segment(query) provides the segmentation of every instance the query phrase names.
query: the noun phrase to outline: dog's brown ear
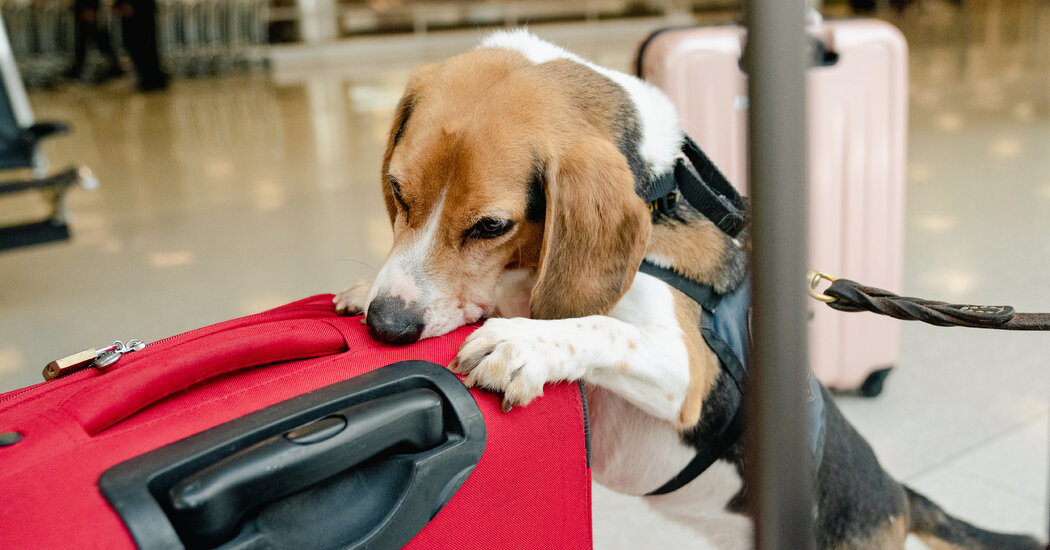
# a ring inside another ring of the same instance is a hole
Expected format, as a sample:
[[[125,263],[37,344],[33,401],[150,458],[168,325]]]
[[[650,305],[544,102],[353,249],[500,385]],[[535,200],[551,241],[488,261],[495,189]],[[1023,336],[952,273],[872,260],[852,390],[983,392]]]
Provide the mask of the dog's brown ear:
[[[394,116],[382,162],[383,194],[390,221],[393,225],[396,215],[396,207],[393,192],[388,177],[390,161],[395,148],[403,138],[407,124],[415,107],[416,101],[416,94],[409,90],[401,97],[396,107]]]
[[[643,257],[651,227],[651,219],[646,204],[634,191],[634,180],[626,159],[608,140],[590,137],[579,141],[551,166],[547,176],[545,221],[537,279],[530,298],[530,317],[540,319],[570,318],[609,313],[629,288]]]

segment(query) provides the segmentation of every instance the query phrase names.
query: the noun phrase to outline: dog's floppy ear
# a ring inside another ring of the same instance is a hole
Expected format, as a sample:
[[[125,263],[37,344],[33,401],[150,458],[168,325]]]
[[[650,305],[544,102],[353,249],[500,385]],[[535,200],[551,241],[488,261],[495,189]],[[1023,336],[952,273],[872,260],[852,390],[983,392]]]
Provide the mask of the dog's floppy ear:
[[[409,89],[401,98],[396,106],[394,119],[390,131],[387,144],[382,163],[383,193],[386,206],[391,223],[393,224],[396,216],[396,207],[393,193],[387,180],[390,162],[394,150],[403,138],[407,124],[415,107],[416,101],[416,94]]]
[[[589,136],[577,142],[550,166],[547,175],[545,221],[537,279],[530,298],[530,317],[538,319],[570,318],[609,313],[629,288],[643,257],[651,227],[651,219],[646,204],[634,191],[634,180],[625,157],[608,140]]]

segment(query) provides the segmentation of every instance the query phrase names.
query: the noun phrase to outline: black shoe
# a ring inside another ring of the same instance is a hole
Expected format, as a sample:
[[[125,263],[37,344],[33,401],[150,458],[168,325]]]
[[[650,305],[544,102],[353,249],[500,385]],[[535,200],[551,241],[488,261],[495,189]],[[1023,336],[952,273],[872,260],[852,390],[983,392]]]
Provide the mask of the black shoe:
[[[108,80],[123,77],[127,72],[117,64],[112,64],[104,71],[98,75],[98,81],[102,82]]]
[[[142,92],[154,92],[166,90],[168,86],[168,82],[166,78],[159,79],[153,79],[146,81],[140,81],[138,84],[138,90]]]

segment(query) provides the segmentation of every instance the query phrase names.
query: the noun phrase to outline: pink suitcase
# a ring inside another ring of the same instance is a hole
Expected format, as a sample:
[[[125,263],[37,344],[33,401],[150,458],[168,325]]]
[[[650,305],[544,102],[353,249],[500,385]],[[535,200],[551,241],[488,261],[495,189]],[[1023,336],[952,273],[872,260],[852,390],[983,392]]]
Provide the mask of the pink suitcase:
[[[812,34],[822,42],[834,64],[814,67],[809,71],[810,266],[815,269],[883,288],[900,288],[902,270],[907,99],[907,46],[902,34],[890,24],[869,18],[820,22],[811,27]],[[641,46],[637,61],[638,75],[662,89],[677,104],[682,126],[741,191],[747,193],[746,76],[738,65],[746,38],[743,27],[733,25],[658,31]],[[826,386],[837,389],[859,389],[864,395],[878,395],[888,370],[896,363],[899,352],[899,334],[894,320],[873,315],[844,315],[814,302],[809,337],[809,352],[813,371]]]

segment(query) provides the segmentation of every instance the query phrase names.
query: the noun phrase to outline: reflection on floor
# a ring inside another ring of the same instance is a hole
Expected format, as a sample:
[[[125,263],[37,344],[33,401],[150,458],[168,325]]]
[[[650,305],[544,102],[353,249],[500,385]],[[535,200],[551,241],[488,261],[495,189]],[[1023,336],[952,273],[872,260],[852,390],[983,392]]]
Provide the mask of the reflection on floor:
[[[98,191],[73,193],[74,241],[0,254],[0,391],[36,383],[43,364],[59,355],[121,339],[151,340],[312,294],[337,290],[375,273],[391,241],[378,190],[379,160],[391,112],[412,64],[446,53],[440,48],[419,51],[376,63],[351,58],[337,68],[176,82],[168,93],[139,95],[123,82],[96,89],[79,86],[30,94],[38,118],[68,120],[76,131],[46,146],[54,167],[78,161],[94,167],[102,184]],[[890,20],[902,27],[911,45],[911,126],[904,293],[974,303],[1008,303],[1029,311],[1050,311],[1050,154],[1050,5],[1036,1],[969,1],[963,11],[929,0]],[[1048,413],[1050,401],[1050,340],[1041,335],[949,330],[904,324],[902,357],[880,398],[840,397],[842,407],[876,449],[887,469],[959,516],[996,529],[1044,533],[1047,523]],[[690,532],[654,517],[638,500],[595,488],[595,548],[705,548]],[[657,22],[540,29],[585,56],[612,67],[627,70],[635,43]],[[0,224],[43,208],[33,199],[0,202]],[[450,54],[471,47],[478,33],[467,32],[439,37]]]

